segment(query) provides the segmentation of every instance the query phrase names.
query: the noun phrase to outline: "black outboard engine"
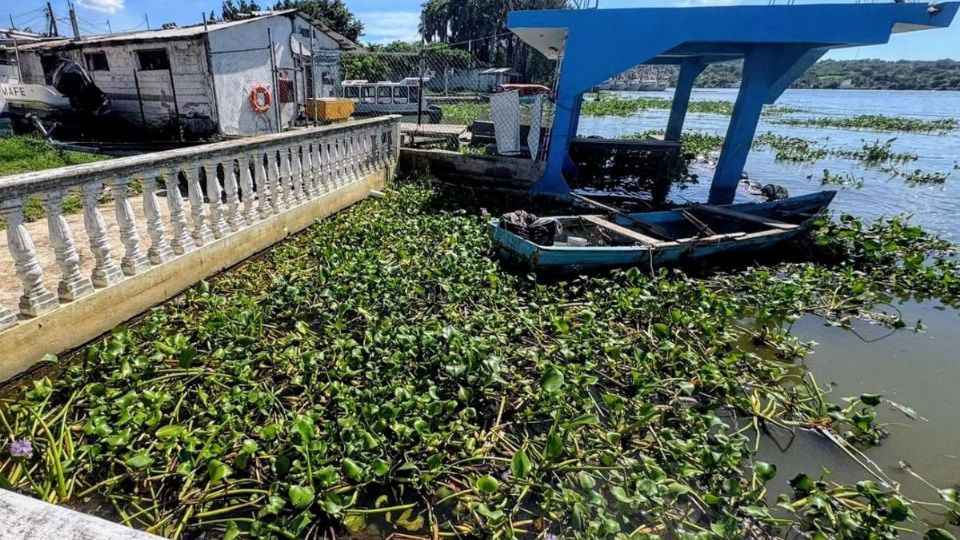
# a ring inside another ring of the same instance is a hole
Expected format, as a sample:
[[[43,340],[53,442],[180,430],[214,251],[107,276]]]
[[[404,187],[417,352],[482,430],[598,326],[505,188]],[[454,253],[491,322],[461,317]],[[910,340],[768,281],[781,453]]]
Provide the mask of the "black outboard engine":
[[[59,92],[69,99],[72,107],[79,111],[89,113],[95,116],[102,116],[108,114],[111,109],[110,101],[103,92],[99,89],[81,66],[75,62],[61,57],[57,62],[51,76],[52,86]]]

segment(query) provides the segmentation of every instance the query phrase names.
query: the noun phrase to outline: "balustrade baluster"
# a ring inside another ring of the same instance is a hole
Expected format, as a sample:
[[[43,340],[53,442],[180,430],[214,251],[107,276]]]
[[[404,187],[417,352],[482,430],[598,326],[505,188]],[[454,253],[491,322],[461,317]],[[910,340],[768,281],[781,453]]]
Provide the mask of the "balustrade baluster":
[[[285,196],[286,186],[281,173],[278,152],[275,148],[268,153],[269,163],[268,163],[271,180],[271,189],[272,193],[271,200],[273,210],[275,214],[278,214],[287,208]]]
[[[308,174],[308,168],[306,171],[303,163],[304,159],[308,157],[308,146],[299,146],[294,148],[292,155],[294,162],[295,174],[297,179],[298,193],[301,201],[308,201],[311,197],[310,181]]]
[[[275,195],[275,189],[270,171],[272,168],[269,163],[270,153],[257,154],[257,162],[255,165],[259,172],[258,193],[259,202],[258,209],[261,219],[265,219],[274,213]]]
[[[356,133],[352,131],[348,134],[347,155],[349,167],[348,170],[348,181],[351,183],[355,181],[360,177],[359,168],[359,153],[357,148]]]
[[[63,196],[63,190],[54,189],[42,195],[47,216],[48,233],[54,249],[56,261],[61,271],[61,278],[57,290],[60,301],[67,302],[75,300],[93,291],[93,286],[89,278],[82,275],[79,264],[80,260],[69,224],[63,214],[62,206]]]
[[[335,186],[338,188],[346,184],[348,172],[348,162],[346,148],[346,138],[337,138],[337,145],[336,157],[337,163],[337,175],[335,181]]]
[[[283,173],[288,183],[289,206],[292,207],[302,202],[302,196],[300,190],[301,187],[296,172],[296,167],[294,162],[296,158],[296,146],[290,148],[286,148],[281,152],[281,156],[283,168]]]
[[[257,195],[254,190],[254,183],[249,160],[246,155],[242,155],[238,158],[240,169],[240,176],[243,204],[243,222],[248,226],[253,224],[257,219],[257,214],[254,207],[254,201]]]
[[[306,166],[310,197],[315,197],[320,194],[318,174],[319,163],[315,158],[315,152],[317,152],[317,142],[315,141],[306,147],[306,153],[305,157],[308,165]]]
[[[26,199],[19,197],[15,197],[0,202],[0,214],[4,218],[6,226],[6,235],[9,251],[14,261],[16,273],[22,284],[24,290],[19,303],[20,313],[29,317],[34,317],[56,308],[59,304],[56,296],[45,287],[42,281],[43,272],[36,255],[34,244],[24,223],[22,206]]]
[[[237,168],[238,164],[234,162],[237,161],[241,164],[245,162],[242,158],[238,160],[234,157],[230,157],[229,159],[223,162],[224,174],[224,187],[226,200],[225,219],[230,231],[235,232],[239,229],[243,219],[240,212],[240,202],[238,190]]]
[[[335,149],[335,141],[325,140],[322,157],[322,160],[324,172],[323,176],[324,192],[329,192],[335,189],[334,182],[336,171],[336,163],[335,158],[336,154]]]
[[[147,255],[151,263],[155,265],[163,264],[173,258],[173,253],[166,237],[166,231],[160,211],[159,201],[156,194],[157,190],[157,179],[159,175],[155,172],[145,173],[142,183],[143,207],[148,229],[148,234],[151,240],[151,244],[147,251]]]
[[[385,141],[385,131],[382,126],[378,126],[377,131],[376,147],[377,153],[377,160],[378,168],[382,170],[386,168],[387,164],[386,154],[385,150],[386,146]]]
[[[323,140],[318,144],[317,157],[319,165],[318,173],[320,193],[328,193],[331,189],[329,180],[330,174],[330,166],[329,157],[331,152],[329,143],[327,140]]]
[[[16,314],[12,311],[0,305],[0,331],[13,327],[17,324],[17,318]]]
[[[218,176],[218,165],[217,161],[208,161],[204,162],[204,167],[206,178],[207,194],[207,198],[210,208],[210,228],[215,239],[221,238],[227,234],[228,230],[228,224],[225,219],[225,210],[223,204],[223,191]]]
[[[123,273],[113,258],[107,236],[106,226],[99,208],[99,200],[100,182],[93,182],[82,185],[84,214],[84,223],[91,250],[94,256],[95,264],[91,277],[91,281],[95,287],[106,287],[119,282],[123,279]]]
[[[198,164],[192,164],[184,168],[184,172],[187,177],[188,185],[188,197],[190,201],[193,230],[191,236],[198,247],[203,246],[209,243],[213,240],[213,236],[207,224],[208,217],[204,204],[204,199],[199,176],[201,168]]]
[[[170,244],[174,254],[181,255],[196,248],[195,244],[188,231],[188,223],[183,207],[181,194],[179,190],[179,171],[175,169],[167,169],[162,171],[166,192],[167,203],[170,215],[170,221],[173,228],[173,237]]]
[[[149,267],[149,261],[146,256],[141,250],[139,244],[139,232],[136,226],[136,218],[129,197],[129,188],[130,178],[112,178],[106,181],[113,195],[115,215],[119,227],[120,239],[124,249],[124,255],[121,259],[121,268],[124,274],[130,276],[138,274]]]

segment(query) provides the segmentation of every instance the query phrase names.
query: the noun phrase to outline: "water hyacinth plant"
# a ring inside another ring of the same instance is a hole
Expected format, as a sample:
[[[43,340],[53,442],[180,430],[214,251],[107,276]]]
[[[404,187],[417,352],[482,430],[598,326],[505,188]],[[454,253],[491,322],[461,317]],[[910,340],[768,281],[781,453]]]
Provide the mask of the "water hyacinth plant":
[[[845,448],[867,448],[884,434],[871,412],[882,397],[868,394],[835,404],[795,360],[811,348],[788,334],[789,322],[813,313],[841,326],[860,316],[895,326],[896,321],[873,307],[897,293],[916,293],[954,304],[960,295],[960,265],[941,253],[952,247],[897,218],[868,225],[851,217],[821,222],[810,252],[816,261],[755,265],[695,276],[681,270],[629,270],[608,275],[547,281],[508,272],[493,258],[481,206],[510,208],[460,196],[448,198],[429,188],[407,185],[327,219],[265,253],[151,311],[134,325],[120,328],[80,352],[58,377],[37,380],[0,402],[0,437],[32,440],[33,455],[20,458],[0,457],[0,473],[6,485],[49,501],[100,504],[125,523],[171,537],[321,538],[329,532],[380,537],[395,531],[421,538],[524,538],[761,537],[802,530],[815,537],[883,538],[912,525],[911,501],[878,484],[840,485],[810,476],[797,477],[772,512],[765,485],[777,474],[776,465],[755,460],[752,439],[769,427],[810,430]]]
[[[796,126],[890,132],[945,133],[956,130],[960,125],[960,121],[953,118],[942,118],[930,120],[902,117],[896,117],[877,114],[846,117],[783,118],[775,121],[780,124]]]

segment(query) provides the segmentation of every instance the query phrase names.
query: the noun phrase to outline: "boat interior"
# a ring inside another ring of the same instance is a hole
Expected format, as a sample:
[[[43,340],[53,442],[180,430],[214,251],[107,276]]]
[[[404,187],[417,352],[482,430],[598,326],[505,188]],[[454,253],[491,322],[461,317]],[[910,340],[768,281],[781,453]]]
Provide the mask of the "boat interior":
[[[659,212],[644,214],[620,214],[614,217],[599,215],[584,215],[557,218],[561,226],[553,245],[559,247],[606,246],[639,246],[662,247],[691,243],[746,239],[784,233],[798,228],[817,213],[776,209],[764,214],[747,213],[728,208],[705,205],[697,205],[666,212]]]

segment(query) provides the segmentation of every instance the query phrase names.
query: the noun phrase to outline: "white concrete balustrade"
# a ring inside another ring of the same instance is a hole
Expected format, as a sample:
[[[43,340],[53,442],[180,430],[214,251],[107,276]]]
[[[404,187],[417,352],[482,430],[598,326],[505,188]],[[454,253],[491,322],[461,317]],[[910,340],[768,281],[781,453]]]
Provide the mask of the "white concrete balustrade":
[[[26,321],[147,272],[294,209],[391,167],[396,161],[399,139],[398,117],[385,117],[331,126],[218,143],[0,178],[0,214],[5,225],[6,253],[0,251],[0,259],[8,257],[15,272],[0,278],[18,282],[23,289],[18,305],[0,305],[0,334]],[[51,245],[57,271],[55,276],[44,275],[32,235],[38,235],[38,228],[25,224],[24,207],[30,197],[40,200],[46,213],[45,245]],[[76,242],[78,220],[68,220],[62,209],[64,198],[71,195],[82,202],[82,230],[87,242]],[[120,241],[110,243],[104,212],[114,218]],[[81,259],[92,261],[92,269],[81,271]],[[112,204],[103,204],[105,194],[112,198]],[[54,289],[44,284],[57,283]]]

